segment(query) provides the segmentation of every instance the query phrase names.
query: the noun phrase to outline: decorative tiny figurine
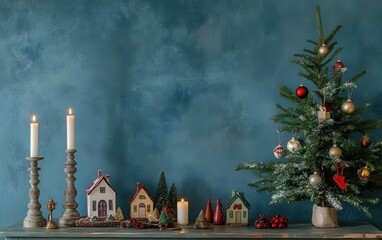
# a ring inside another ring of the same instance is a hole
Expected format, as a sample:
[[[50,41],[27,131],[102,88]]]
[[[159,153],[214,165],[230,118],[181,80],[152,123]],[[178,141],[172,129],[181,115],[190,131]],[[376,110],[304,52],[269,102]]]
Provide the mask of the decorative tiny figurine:
[[[175,224],[174,223],[170,216],[164,211],[162,211],[162,212],[159,219],[159,224],[160,230],[163,230],[167,228],[173,228]]]
[[[216,206],[214,214],[214,224],[217,225],[223,225],[224,223],[224,218],[223,209],[221,201],[221,199],[217,199],[216,204]]]
[[[250,204],[249,203],[244,196],[244,192],[238,192],[234,189],[232,192],[231,198],[227,204],[227,208],[226,225],[235,225],[235,226],[239,225],[246,226],[248,225],[249,213]]]
[[[147,215],[152,215],[154,210],[154,202],[152,197],[150,193],[146,187],[139,182],[137,182],[136,185],[136,191],[129,201],[130,207],[130,217],[133,218],[146,218],[149,216]]]
[[[52,213],[55,208],[56,204],[53,200],[54,199],[50,198],[47,204],[47,208],[49,212],[48,220],[46,228],[49,229],[57,229],[58,227],[58,226],[53,220]]]
[[[122,211],[120,207],[118,207],[116,211],[116,214],[114,216],[115,219],[120,221],[124,220],[124,216]]]
[[[197,219],[196,220],[195,224],[193,226],[194,228],[199,229],[205,229],[209,228],[209,224],[205,216],[205,214],[203,210],[201,210]]]
[[[108,216],[116,214],[115,205],[116,207],[116,197],[117,193],[110,183],[110,175],[106,175],[106,177],[102,176],[102,171],[98,169],[98,176],[85,192],[87,196],[87,214],[89,218],[95,216],[100,219],[106,219]]]
[[[206,205],[205,216],[208,222],[211,223],[213,222],[213,214],[211,202],[210,198],[208,198],[207,201]]]

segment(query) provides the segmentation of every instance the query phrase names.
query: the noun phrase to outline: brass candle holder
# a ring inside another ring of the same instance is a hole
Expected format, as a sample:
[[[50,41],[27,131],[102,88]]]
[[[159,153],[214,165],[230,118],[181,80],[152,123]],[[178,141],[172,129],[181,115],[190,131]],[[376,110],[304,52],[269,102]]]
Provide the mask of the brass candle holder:
[[[66,149],[67,156],[66,156],[67,160],[65,163],[66,166],[64,170],[67,175],[66,179],[67,185],[65,192],[66,201],[63,205],[64,211],[58,223],[60,227],[72,227],[76,226],[76,220],[80,218],[80,213],[75,209],[79,206],[75,199],[77,192],[74,183],[76,179],[74,174],[78,169],[74,166],[78,163],[73,159],[75,158],[74,154],[76,151],[76,149]]]
[[[58,226],[53,220],[52,214],[54,209],[55,209],[56,203],[52,200],[54,199],[50,198],[47,204],[47,208],[49,211],[48,222],[46,226],[46,229],[57,229],[58,227]]]
[[[39,201],[40,189],[39,191],[38,184],[40,183],[39,179],[39,175],[38,170],[39,172],[40,168],[38,168],[38,161],[43,159],[43,157],[27,157],[26,159],[30,161],[30,169],[29,167],[30,174],[30,178],[29,182],[31,187],[30,186],[29,195],[30,201],[28,205],[28,210],[27,215],[24,220],[23,222],[23,226],[26,227],[44,227],[46,223],[45,219],[42,215],[41,209],[41,205]]]

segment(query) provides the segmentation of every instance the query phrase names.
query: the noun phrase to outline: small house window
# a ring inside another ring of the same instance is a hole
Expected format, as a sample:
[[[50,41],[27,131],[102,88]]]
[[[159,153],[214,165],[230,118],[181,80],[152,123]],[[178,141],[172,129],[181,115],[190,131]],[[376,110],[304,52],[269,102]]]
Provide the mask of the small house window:
[[[109,200],[109,210],[113,210],[113,200]]]
[[[151,205],[147,205],[147,212],[150,212],[151,210]]]
[[[145,195],[139,195],[139,199],[146,199]]]
[[[230,211],[229,213],[229,217],[232,218],[233,218],[233,211]]]
[[[137,205],[134,205],[134,212],[137,212]]]
[[[97,210],[97,206],[96,201],[92,201],[92,211],[96,211]]]
[[[100,193],[105,193],[105,187],[100,187]]]
[[[247,218],[247,211],[243,211],[243,218]]]

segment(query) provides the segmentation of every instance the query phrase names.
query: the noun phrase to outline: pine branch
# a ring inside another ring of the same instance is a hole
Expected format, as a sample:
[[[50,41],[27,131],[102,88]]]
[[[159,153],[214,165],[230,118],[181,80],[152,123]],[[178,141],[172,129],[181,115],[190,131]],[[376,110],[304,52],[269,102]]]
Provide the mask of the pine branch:
[[[366,71],[365,70],[363,71],[359,73],[358,73],[349,80],[347,81],[350,82],[354,82],[361,78],[362,76],[366,74]]]
[[[318,43],[312,40],[309,39],[305,40],[309,43],[313,44],[313,46],[314,44],[316,48],[317,47],[320,45]],[[314,54],[317,55],[317,52]]]
[[[316,57],[317,55],[317,53],[311,50],[305,49],[302,50],[305,52],[311,54]]]
[[[336,26],[325,40],[326,45],[327,44],[333,39],[336,34],[342,27],[342,25],[338,24]]]
[[[322,45],[324,42],[324,36],[322,24],[321,19],[320,8],[317,4],[316,8],[316,12],[317,28],[319,36],[319,40]]]
[[[328,58],[330,59],[327,59],[324,63],[323,61],[322,66],[325,66],[333,60],[343,49],[344,48],[339,47],[341,48],[337,48],[335,52]]]

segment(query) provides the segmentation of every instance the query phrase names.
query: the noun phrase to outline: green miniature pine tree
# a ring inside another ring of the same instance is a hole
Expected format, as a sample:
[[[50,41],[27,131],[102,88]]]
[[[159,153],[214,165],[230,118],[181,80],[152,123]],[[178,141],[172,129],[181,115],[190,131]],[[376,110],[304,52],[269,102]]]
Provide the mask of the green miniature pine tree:
[[[164,211],[162,211],[161,215],[160,213],[159,221],[159,225],[162,227],[166,227],[170,228],[175,226],[174,222],[168,214]]]
[[[157,190],[154,204],[155,208],[157,208],[159,212],[161,212],[164,205],[168,204],[168,191],[166,179],[164,172],[165,171],[161,171],[161,172],[158,184],[157,186]]]
[[[258,190],[272,193],[271,204],[284,201],[288,202],[304,200],[310,200],[319,206],[335,207],[339,211],[342,207],[342,202],[346,202],[354,206],[370,217],[369,209],[365,203],[375,204],[380,200],[376,198],[368,198],[364,196],[364,191],[381,188],[376,178],[380,165],[381,141],[368,145],[366,140],[361,147],[358,140],[353,140],[366,132],[377,129],[380,125],[380,121],[363,119],[362,113],[372,105],[366,104],[353,109],[354,105],[346,101],[356,87],[356,81],[367,72],[362,71],[349,78],[345,79],[346,69],[343,64],[337,61],[330,74],[329,68],[338,55],[342,51],[342,47],[337,47],[337,42],[333,40],[341,25],[337,25],[325,39],[322,26],[319,6],[316,10],[318,33],[319,37],[317,41],[307,40],[308,43],[312,45],[312,49],[304,49],[302,54],[292,54],[296,59],[292,61],[303,69],[297,75],[312,83],[315,89],[304,96],[300,92],[295,94],[285,86],[280,88],[280,95],[292,103],[291,107],[285,107],[279,104],[275,105],[281,112],[274,116],[273,120],[281,125],[279,132],[297,134],[301,145],[291,142],[291,147],[298,147],[285,155],[285,159],[270,161],[265,163],[257,162],[249,162],[237,165],[237,170],[252,170],[258,179],[249,184]],[[317,119],[320,113],[321,120]],[[334,147],[334,143],[338,148]]]
[[[169,206],[171,210],[173,215],[176,217],[177,215],[177,201],[178,197],[176,187],[174,183],[173,183],[170,188],[168,199],[169,200],[168,205]]]

